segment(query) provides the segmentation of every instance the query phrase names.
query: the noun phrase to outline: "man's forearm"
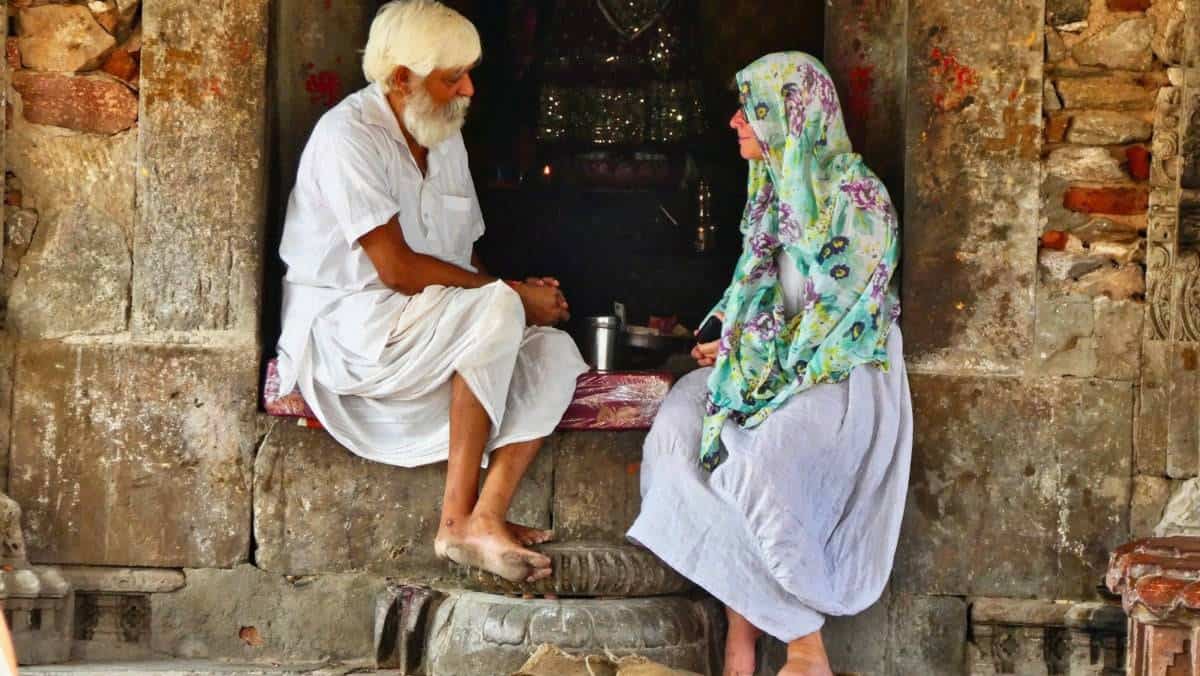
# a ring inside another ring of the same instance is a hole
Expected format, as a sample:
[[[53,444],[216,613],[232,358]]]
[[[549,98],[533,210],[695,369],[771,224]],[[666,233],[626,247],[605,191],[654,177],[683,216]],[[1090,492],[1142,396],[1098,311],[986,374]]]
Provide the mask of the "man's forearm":
[[[430,286],[438,286],[468,288],[478,288],[497,281],[495,277],[470,271],[428,255],[413,252],[403,261],[399,262],[389,274],[382,276],[386,285],[400,292],[409,295],[418,293]]]

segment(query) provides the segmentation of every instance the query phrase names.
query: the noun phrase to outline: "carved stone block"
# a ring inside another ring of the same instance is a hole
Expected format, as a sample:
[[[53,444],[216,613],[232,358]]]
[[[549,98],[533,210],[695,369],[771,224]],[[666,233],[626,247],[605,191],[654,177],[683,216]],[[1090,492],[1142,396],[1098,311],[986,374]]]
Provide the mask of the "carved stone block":
[[[1125,616],[1119,606],[1103,603],[1064,603],[1051,601],[992,598],[979,598],[971,602],[971,640],[967,645],[969,676],[994,676],[1002,674],[1021,674],[1025,676],[1047,676],[1060,674],[1072,676],[1115,676],[1120,673],[1124,658]]]
[[[450,596],[436,609],[426,636],[424,672],[444,676],[473,676],[516,672],[540,644],[549,643],[573,654],[637,654],[668,666],[710,674],[715,666],[711,648],[719,638],[715,630],[719,610],[714,602],[673,597],[597,600],[578,599],[555,601],[514,599],[495,595],[467,592]]]

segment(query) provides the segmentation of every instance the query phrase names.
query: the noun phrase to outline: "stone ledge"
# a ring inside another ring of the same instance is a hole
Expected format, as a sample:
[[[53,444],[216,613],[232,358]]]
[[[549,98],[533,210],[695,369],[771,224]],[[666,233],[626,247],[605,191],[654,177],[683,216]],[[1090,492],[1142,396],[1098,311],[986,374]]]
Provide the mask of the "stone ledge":
[[[59,570],[65,579],[77,590],[111,593],[165,593],[175,591],[185,586],[186,580],[183,571],[175,569],[126,568],[119,568],[84,566],[61,566]]]

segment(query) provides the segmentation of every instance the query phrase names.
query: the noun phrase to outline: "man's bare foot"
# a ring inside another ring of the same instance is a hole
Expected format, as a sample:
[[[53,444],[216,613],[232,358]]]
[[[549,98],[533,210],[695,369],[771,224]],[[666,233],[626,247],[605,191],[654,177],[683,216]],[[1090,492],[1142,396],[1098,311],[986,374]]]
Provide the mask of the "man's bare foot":
[[[508,522],[507,527],[510,532],[519,543],[525,546],[529,546],[551,542],[554,538],[554,531],[538,529],[510,522]]]
[[[513,582],[535,582],[552,574],[550,558],[525,548],[514,538],[504,521],[472,514],[464,520],[447,520],[442,522],[434,543],[436,556],[464,565],[485,570]]]
[[[820,632],[818,631],[788,643],[787,654],[788,661],[781,670],[778,676],[834,676],[823,644]]]
[[[726,612],[728,624],[725,648],[725,664],[723,676],[753,676],[757,666],[756,657],[757,641],[763,632],[735,611],[727,607]]]

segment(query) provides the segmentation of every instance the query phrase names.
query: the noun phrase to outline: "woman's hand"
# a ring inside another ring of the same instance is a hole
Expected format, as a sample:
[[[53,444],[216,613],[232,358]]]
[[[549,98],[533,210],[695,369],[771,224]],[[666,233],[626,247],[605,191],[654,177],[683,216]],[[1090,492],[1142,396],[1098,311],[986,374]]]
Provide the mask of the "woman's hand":
[[[557,285],[517,283],[512,286],[521,298],[528,324],[538,326],[552,326],[569,319],[569,306]]]
[[[715,363],[720,343],[720,337],[716,340],[708,343],[698,344],[691,350],[691,355],[700,367],[704,367],[711,366]],[[713,313],[720,321],[724,322],[725,316],[722,312]],[[692,333],[698,336],[699,330],[698,329]]]

